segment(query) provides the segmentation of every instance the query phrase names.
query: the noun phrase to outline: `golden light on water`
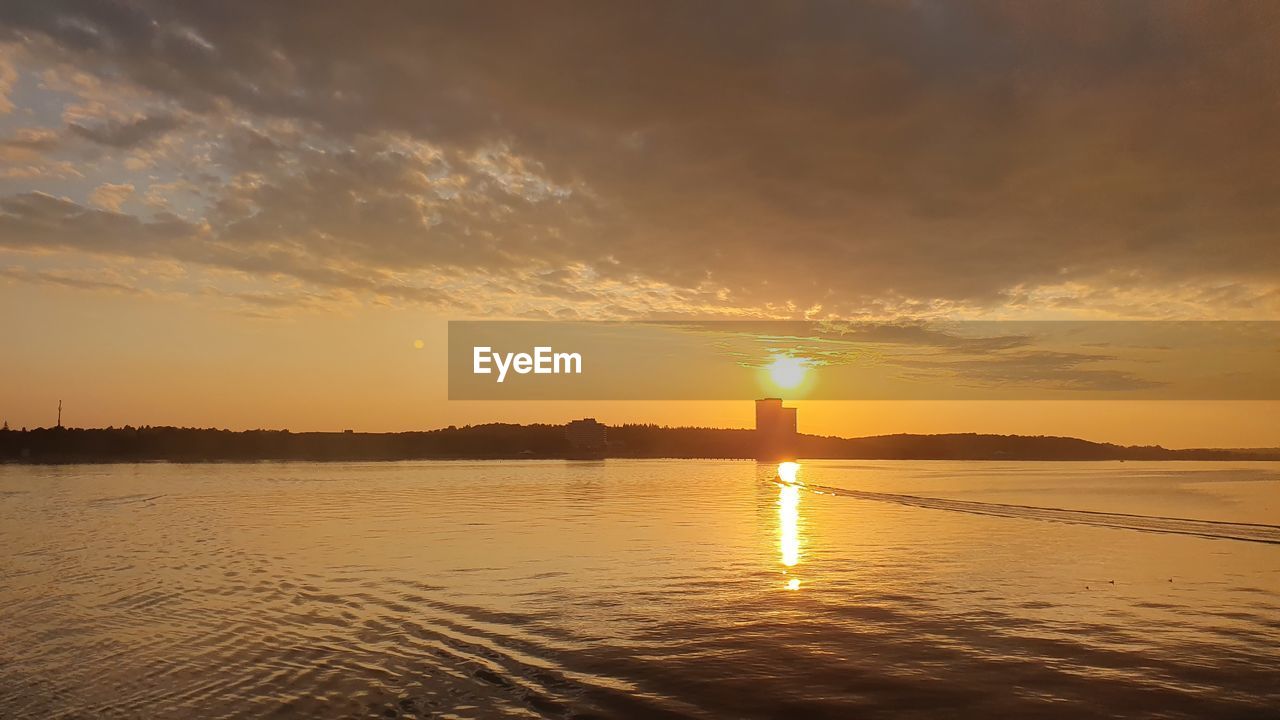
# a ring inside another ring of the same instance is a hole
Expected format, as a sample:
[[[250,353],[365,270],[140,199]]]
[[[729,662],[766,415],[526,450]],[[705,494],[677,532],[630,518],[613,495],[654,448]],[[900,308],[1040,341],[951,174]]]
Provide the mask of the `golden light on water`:
[[[797,484],[797,475],[799,468],[799,463],[789,461],[778,464],[777,475],[780,482],[778,504],[780,561],[784,568],[784,572],[788,572],[800,562],[801,539],[799,525],[799,510],[801,486]],[[800,589],[800,579],[792,577],[786,582],[785,588],[791,592]]]
[[[804,358],[782,355],[776,355],[773,360],[766,368],[773,383],[781,388],[788,389],[795,388],[803,382],[810,362]]]
[[[793,484],[797,483],[797,472],[800,466],[799,463],[788,461],[779,464],[777,474],[779,480],[784,483]]]
[[[800,561],[800,542],[798,526],[798,513],[800,497],[800,487],[793,485],[784,485],[780,487],[779,502],[779,518],[781,561],[784,566],[793,567]]]

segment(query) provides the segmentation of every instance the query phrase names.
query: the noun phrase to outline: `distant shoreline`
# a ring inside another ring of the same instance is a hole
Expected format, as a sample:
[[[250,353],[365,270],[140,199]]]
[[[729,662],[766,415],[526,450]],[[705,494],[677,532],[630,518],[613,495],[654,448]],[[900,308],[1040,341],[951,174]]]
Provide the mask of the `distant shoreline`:
[[[229,430],[163,427],[86,429],[68,428],[41,428],[30,430],[0,430],[0,462],[26,464],[93,464],[159,462],[183,463],[285,461],[527,460],[583,460],[565,438],[565,425],[521,425],[497,423],[414,432],[388,433],[323,432],[293,433],[286,430]],[[1065,437],[963,433],[927,435],[904,434],[851,438],[799,435],[796,440],[796,455],[805,459],[876,460],[1075,461],[1245,461],[1280,461],[1280,449],[1168,449],[1158,446],[1124,446]],[[608,427],[609,444],[598,459],[723,459],[754,460],[758,450],[754,430],[623,425]]]
[[[777,464],[770,461],[742,457],[609,456],[593,459],[566,457],[511,457],[487,456],[483,457],[441,457],[358,459],[259,458],[255,459],[112,459],[90,460],[85,459],[47,460],[22,460],[0,459],[0,466],[59,466],[162,465],[240,465],[305,463],[320,464],[369,463],[446,463],[455,462],[494,463],[524,462],[589,464],[610,461],[646,460],[665,461],[718,461],[767,464]],[[802,463],[814,461],[860,461],[898,463],[905,462],[930,462],[998,463],[1003,462],[1034,463],[1105,463],[1145,462],[1168,463],[1207,462],[1280,462],[1280,457],[1241,456],[1228,458],[1173,458],[1130,460],[1125,459],[971,458],[821,458],[798,457],[796,461]]]

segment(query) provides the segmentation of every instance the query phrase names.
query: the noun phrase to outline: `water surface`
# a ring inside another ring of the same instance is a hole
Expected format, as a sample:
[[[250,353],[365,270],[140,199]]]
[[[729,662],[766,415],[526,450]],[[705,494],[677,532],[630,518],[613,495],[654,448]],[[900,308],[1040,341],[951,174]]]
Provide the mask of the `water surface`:
[[[743,462],[741,461],[297,463],[0,467],[0,717],[928,717],[1258,717],[1280,705],[1280,468],[1252,463],[1073,463],[807,462],[795,487],[775,482],[775,467]]]

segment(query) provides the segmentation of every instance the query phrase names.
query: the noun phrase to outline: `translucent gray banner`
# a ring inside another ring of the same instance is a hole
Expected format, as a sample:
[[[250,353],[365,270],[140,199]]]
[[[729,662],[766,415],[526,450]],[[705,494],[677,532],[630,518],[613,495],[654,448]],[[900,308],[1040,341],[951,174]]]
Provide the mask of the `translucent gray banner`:
[[[863,400],[1164,400],[1280,400],[1280,321],[1041,321],[855,322],[809,321],[609,322],[456,321],[449,323],[449,398],[457,400],[741,400],[770,396],[792,399]]]

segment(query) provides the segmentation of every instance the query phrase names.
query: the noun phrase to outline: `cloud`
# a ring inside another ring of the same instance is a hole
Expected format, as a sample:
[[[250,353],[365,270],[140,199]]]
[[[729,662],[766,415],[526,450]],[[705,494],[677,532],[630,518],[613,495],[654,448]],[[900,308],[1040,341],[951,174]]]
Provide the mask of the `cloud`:
[[[1034,350],[967,359],[930,359],[894,358],[890,364],[904,369],[903,377],[917,382],[942,382],[945,386],[983,388],[1032,388],[1044,390],[1096,391],[1123,391],[1144,390],[1162,387],[1167,383],[1142,377],[1133,371],[1095,366],[1117,358],[1109,355]]]
[[[8,137],[0,139],[0,178],[23,179],[58,178],[81,177],[81,174],[71,162],[54,158],[51,153],[59,146],[59,135],[56,131],[43,128],[21,128]]]
[[[18,266],[0,267],[0,277],[27,283],[52,285],[83,290],[104,291],[133,295],[147,295],[146,291],[132,284],[123,281],[110,274],[96,273],[34,270]]]
[[[72,122],[68,127],[71,133],[99,144],[119,149],[129,149],[154,141],[166,133],[178,127],[181,123],[175,117],[167,115],[154,115],[141,117],[126,121],[110,120],[90,126]]]
[[[90,195],[90,201],[100,208],[114,212],[120,212],[122,204],[133,196],[135,188],[130,184],[118,184],[106,183],[97,187]]]
[[[56,250],[133,257],[169,256],[174,248],[179,255],[198,251],[199,241],[203,231],[200,226],[169,216],[160,216],[149,221],[129,215],[87,208],[67,199],[36,192],[0,199],[0,246],[23,251]]]
[[[348,266],[316,258],[296,247],[273,242],[223,242],[205,226],[163,213],[148,221],[130,215],[88,208],[64,198],[56,198],[39,192],[25,195],[0,199],[0,247],[23,252],[55,250],[85,256],[177,261],[189,265],[233,271],[256,277],[287,277],[324,288],[361,292],[372,297],[388,297],[412,303],[468,307],[468,301],[438,287],[407,282],[388,272],[374,268]]]
[[[6,44],[0,44],[0,115],[10,114],[15,109],[10,96],[17,81],[18,75],[14,56],[15,52],[14,46]]]
[[[174,142],[173,151],[134,165],[198,185],[201,202],[181,212],[193,228],[168,255],[366,292],[382,286],[462,298],[446,284],[541,297],[528,311],[606,313],[606,307],[690,314],[744,312],[776,317],[935,314],[973,311],[1160,313],[1160,302],[1131,306],[1113,288],[1155,298],[1177,291],[1177,312],[1190,316],[1268,312],[1280,283],[1280,156],[1265,149],[1280,145],[1280,74],[1280,50],[1272,36],[1280,6],[1244,2],[1203,11],[1194,4],[1086,2],[1060,6],[997,2],[734,5],[661,1],[594,8],[563,4],[394,4],[373,15],[349,4],[299,9],[286,3],[49,2],[0,6],[0,38],[25,45],[26,57],[131,84],[149,104],[70,124],[68,131],[111,153]],[[137,217],[138,237],[113,240],[111,252],[155,254],[152,219]],[[544,273],[568,265],[584,271],[561,279]]]
[[[51,150],[57,147],[59,137],[57,132],[43,128],[23,128],[18,130],[11,136],[0,141],[0,148],[6,151],[15,151],[34,155]]]

